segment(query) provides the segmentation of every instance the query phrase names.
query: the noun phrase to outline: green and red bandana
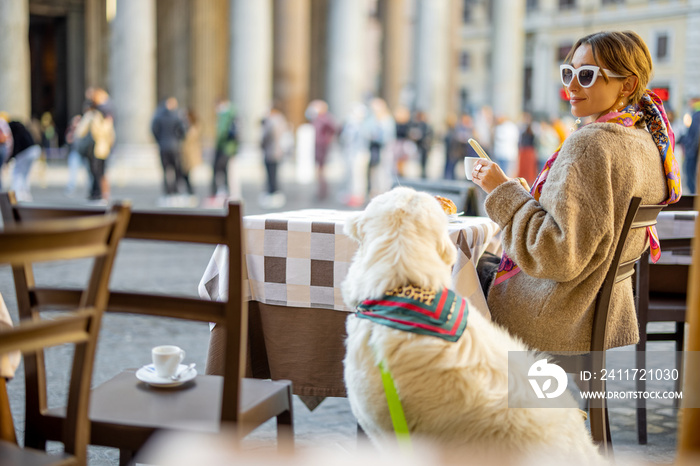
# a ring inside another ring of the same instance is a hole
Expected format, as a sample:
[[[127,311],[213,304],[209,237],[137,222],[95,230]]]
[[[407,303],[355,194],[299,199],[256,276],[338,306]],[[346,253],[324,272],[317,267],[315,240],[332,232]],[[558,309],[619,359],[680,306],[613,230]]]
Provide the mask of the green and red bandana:
[[[357,317],[368,319],[376,323],[397,329],[423,335],[434,336],[453,342],[459,339],[467,325],[468,306],[465,299],[446,288],[439,292],[429,289],[408,285],[389,291],[379,299],[368,299],[358,305]]]

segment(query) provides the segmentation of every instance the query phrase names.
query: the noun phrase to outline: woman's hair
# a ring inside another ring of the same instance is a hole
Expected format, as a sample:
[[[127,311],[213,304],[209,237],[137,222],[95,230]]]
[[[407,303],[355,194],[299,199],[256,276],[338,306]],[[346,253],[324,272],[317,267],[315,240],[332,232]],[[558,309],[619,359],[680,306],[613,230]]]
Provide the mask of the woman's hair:
[[[596,65],[607,69],[616,74],[626,76],[635,75],[638,79],[638,83],[633,93],[629,97],[629,103],[638,104],[652,76],[652,61],[650,53],[646,45],[639,35],[632,31],[614,31],[612,32],[600,32],[588,35],[578,40],[566,57],[565,62],[570,64],[575,52],[581,45],[586,44],[590,46]],[[600,73],[607,83],[609,79],[605,74]]]

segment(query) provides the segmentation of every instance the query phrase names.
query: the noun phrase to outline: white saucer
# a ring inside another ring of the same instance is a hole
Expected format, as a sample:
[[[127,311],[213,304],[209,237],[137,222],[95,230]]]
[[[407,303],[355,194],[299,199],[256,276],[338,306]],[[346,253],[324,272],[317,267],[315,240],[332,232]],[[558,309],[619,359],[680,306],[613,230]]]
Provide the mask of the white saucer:
[[[182,374],[178,380],[173,380],[169,378],[159,377],[155,372],[154,364],[150,364],[140,368],[135,375],[141,381],[157,387],[175,387],[187,382],[195,378],[197,374],[197,370],[193,368]],[[188,366],[181,364],[178,367],[177,371],[182,371]]]
[[[464,212],[461,212],[457,213],[448,215],[448,222],[451,223],[456,223],[460,222],[460,216],[464,215]]]

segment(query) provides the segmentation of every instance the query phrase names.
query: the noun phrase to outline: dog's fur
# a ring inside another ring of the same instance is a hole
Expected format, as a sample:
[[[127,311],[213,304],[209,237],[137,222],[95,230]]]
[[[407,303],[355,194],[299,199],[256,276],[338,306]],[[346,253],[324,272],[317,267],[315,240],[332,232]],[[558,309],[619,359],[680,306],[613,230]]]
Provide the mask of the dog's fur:
[[[517,396],[518,390],[531,389],[524,375],[520,381],[508,376],[508,351],[527,351],[526,346],[475,311],[471,311],[465,333],[455,344],[436,337],[405,332],[350,315],[348,319],[344,377],[351,408],[359,423],[374,443],[381,445],[395,437],[377,364],[383,359],[394,379],[412,436],[460,447],[473,445],[518,453],[537,454],[558,452],[576,458],[597,461],[599,456],[578,410],[569,408],[530,409],[524,408],[508,408],[508,394]],[[353,309],[365,299],[379,298],[388,290],[408,284],[439,290],[452,287],[451,268],[456,259],[455,247],[448,234],[447,218],[436,200],[428,194],[401,187],[375,197],[363,212],[353,215],[346,224],[345,232],[360,243],[342,288],[345,303]],[[549,398],[546,406],[554,406]]]

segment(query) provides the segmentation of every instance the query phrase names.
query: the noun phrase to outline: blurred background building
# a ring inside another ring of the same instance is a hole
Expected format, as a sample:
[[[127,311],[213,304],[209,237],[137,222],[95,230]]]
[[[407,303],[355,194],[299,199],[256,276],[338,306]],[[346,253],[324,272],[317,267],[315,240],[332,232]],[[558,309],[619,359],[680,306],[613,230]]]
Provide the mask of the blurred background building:
[[[200,116],[205,141],[214,137],[216,101],[229,98],[238,110],[243,140],[257,141],[260,121],[274,99],[295,126],[305,121],[304,111],[311,99],[327,100],[331,112],[342,122],[354,104],[379,95],[393,109],[400,105],[426,112],[435,129],[441,131],[448,115],[491,107],[494,113],[518,121],[524,111],[550,118],[569,114],[557,69],[577,37],[603,29],[634,29],[650,46],[656,69],[651,85],[677,112],[685,109],[689,98],[700,96],[700,0],[1,0],[0,9],[0,108],[21,119],[52,113],[60,139],[71,116],[80,113],[86,87],[99,86],[108,90],[113,101],[118,152],[140,153],[149,148],[156,157],[149,125],[157,102],[174,95],[184,108],[191,108]]]

